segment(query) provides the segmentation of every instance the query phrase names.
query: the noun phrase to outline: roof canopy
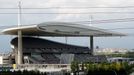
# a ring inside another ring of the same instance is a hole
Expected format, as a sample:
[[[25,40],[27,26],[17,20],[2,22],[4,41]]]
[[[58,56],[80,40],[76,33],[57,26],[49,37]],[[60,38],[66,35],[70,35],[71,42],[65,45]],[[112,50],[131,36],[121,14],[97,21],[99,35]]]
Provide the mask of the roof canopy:
[[[98,28],[90,26],[88,26],[77,24],[65,22],[47,22],[43,23],[35,25],[24,26],[16,27],[8,28],[3,30],[2,32],[3,34],[12,35],[17,35],[18,30],[21,30],[23,35],[30,36],[94,36],[98,37],[103,36],[126,36],[123,34],[114,32]]]

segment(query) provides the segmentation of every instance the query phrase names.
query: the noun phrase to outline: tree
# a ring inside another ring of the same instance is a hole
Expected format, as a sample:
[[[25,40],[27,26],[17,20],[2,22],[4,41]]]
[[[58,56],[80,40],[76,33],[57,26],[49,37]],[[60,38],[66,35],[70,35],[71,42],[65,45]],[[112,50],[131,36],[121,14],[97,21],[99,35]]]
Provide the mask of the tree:
[[[71,70],[75,75],[77,71],[78,73],[79,69],[79,63],[77,61],[73,61],[72,63],[71,61]]]

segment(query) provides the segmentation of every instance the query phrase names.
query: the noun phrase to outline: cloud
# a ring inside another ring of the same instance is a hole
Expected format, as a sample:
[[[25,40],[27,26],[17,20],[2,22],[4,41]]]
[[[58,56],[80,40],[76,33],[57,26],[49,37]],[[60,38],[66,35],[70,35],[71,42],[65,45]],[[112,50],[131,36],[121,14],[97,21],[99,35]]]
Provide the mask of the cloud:
[[[130,0],[129,1],[127,0],[128,1],[124,0],[54,0],[56,1],[52,0],[22,0],[22,7],[27,8],[38,8],[53,7],[108,7],[113,6],[111,7],[116,6],[114,7],[119,6],[130,6],[134,4],[134,1]],[[85,12],[89,12],[93,11],[91,12],[102,11],[129,11],[131,10],[122,9],[124,10],[120,9],[122,10],[116,9],[99,9],[91,8],[89,9],[55,9],[39,10],[22,10],[25,12],[32,12],[39,13],[46,12],[55,13],[53,12],[62,13],[68,13],[72,12],[77,13]],[[54,16],[50,19],[53,20],[58,20],[56,21],[63,20],[67,20],[71,19],[72,22],[72,18],[74,20],[89,19],[90,13],[87,17],[87,15],[73,14],[58,14],[54,15],[48,14],[47,16],[49,15]],[[16,7],[17,9],[18,1],[20,0],[13,0],[15,1],[7,0],[1,0],[0,3],[0,7]],[[28,18],[25,19],[28,19],[33,17],[38,18],[34,16],[36,15],[32,15]],[[109,16],[105,17],[108,18],[108,17]],[[101,15],[104,16],[106,15]]]
[[[22,2],[22,7],[25,8],[37,8],[54,7],[110,7],[127,6],[134,6],[134,0],[21,0]],[[134,17],[134,15],[133,14],[129,15],[131,14],[88,14],[84,15],[78,14],[47,14],[43,15],[39,14],[33,15],[31,14],[27,15],[23,14],[22,17],[22,24],[32,24],[39,23],[47,21],[86,21],[90,20],[90,16],[92,15],[93,16],[93,20],[101,20],[108,19],[125,18]],[[101,8],[92,8],[88,9],[46,9],[26,10],[22,10],[22,12],[40,13],[44,13],[48,12],[53,13],[68,13],[72,12],[73,13],[92,12],[100,11],[105,12],[109,11],[111,12],[120,11],[124,12],[123,11],[127,12],[128,11],[133,11],[134,8],[128,9],[123,9],[125,8],[120,9],[116,9],[110,8],[111,9]],[[0,23],[4,25],[10,25],[17,24],[17,14],[15,15],[6,15],[0,14],[0,20],[1,20]],[[110,28],[127,27],[132,27],[133,23],[134,22],[131,22],[127,23],[115,23],[99,24],[92,25],[94,26],[104,28]],[[0,0],[0,7],[3,8],[17,8],[18,6],[18,1],[20,0]],[[12,12],[17,12],[17,10],[0,10],[0,13],[3,12],[7,12],[5,13]],[[120,32],[129,32],[131,31],[129,30],[123,30]],[[114,40],[110,41],[111,45],[115,46],[112,41]],[[132,45],[134,44],[134,42],[130,41],[132,43],[128,43]],[[84,42],[87,44],[87,38]],[[106,46],[107,43],[102,44]],[[121,45],[125,47],[124,45],[120,44],[121,47]],[[123,40],[119,39],[121,40],[119,41],[125,41]],[[131,32],[134,32],[133,29]],[[125,43],[126,47],[127,47],[127,42],[126,45]],[[130,40],[134,40],[133,38]],[[119,31],[118,29],[117,31]],[[104,38],[103,40],[105,40]],[[118,38],[117,40],[119,40]]]

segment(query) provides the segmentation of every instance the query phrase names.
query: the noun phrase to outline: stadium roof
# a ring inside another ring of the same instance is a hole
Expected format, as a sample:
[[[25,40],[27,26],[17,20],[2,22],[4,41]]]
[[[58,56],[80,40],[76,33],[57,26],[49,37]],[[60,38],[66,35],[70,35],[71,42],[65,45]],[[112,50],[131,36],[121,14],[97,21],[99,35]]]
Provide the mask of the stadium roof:
[[[89,26],[78,24],[71,23],[67,22],[45,22],[40,24],[34,25],[23,26],[17,27],[13,27],[5,29],[1,32],[4,34],[11,35],[17,35],[17,31],[20,30],[21,30],[23,35],[30,36],[94,36],[98,37],[103,36],[125,36],[125,34],[115,32],[106,30],[104,29],[97,28],[95,27]]]

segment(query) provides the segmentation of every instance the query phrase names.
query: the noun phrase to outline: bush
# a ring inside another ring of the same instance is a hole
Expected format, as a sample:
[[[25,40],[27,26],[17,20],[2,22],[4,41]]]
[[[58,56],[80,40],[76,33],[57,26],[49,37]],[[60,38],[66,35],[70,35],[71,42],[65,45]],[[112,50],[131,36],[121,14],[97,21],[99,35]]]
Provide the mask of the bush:
[[[96,72],[101,74],[102,73],[106,73],[105,74],[102,74],[104,75],[106,74],[108,75],[112,75],[114,73],[115,74],[116,73],[118,75],[128,75],[133,72],[134,72],[134,64],[129,65],[128,63],[122,63],[116,62],[118,63],[85,63],[84,66],[82,64],[82,67],[86,67],[81,69],[83,70],[81,71],[84,71],[88,73],[86,74],[95,75],[96,73]],[[77,62],[72,62],[71,67],[72,71],[74,71],[74,72],[79,70],[77,69],[81,67],[77,64],[80,64],[78,62],[76,63]],[[110,74],[108,74],[107,73],[108,73]]]

